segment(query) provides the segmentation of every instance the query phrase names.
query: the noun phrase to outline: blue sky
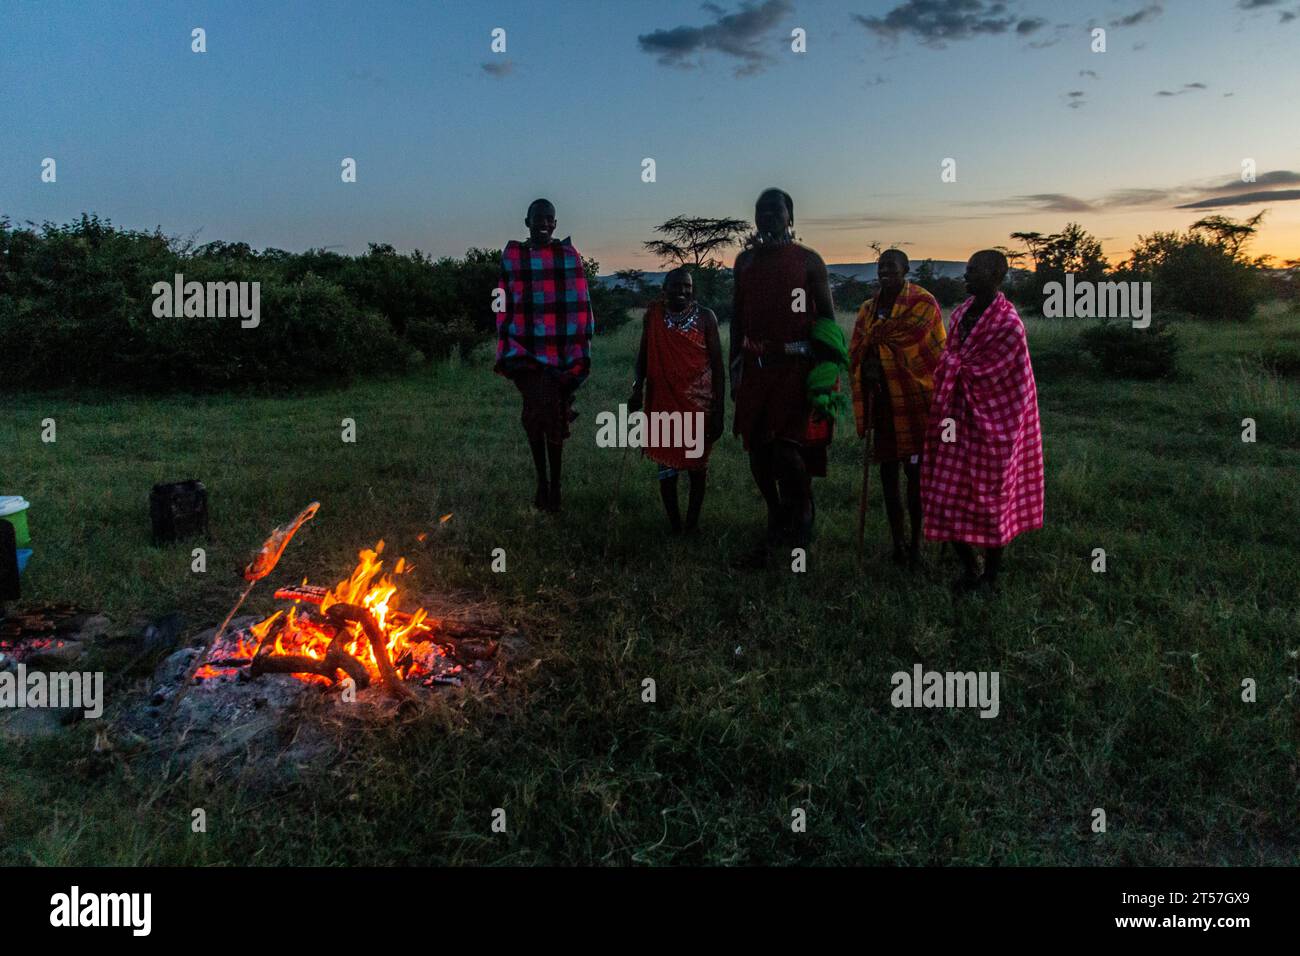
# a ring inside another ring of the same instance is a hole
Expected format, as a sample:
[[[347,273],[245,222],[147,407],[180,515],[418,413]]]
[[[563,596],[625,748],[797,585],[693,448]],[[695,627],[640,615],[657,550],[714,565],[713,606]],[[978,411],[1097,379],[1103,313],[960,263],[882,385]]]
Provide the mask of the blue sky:
[[[295,250],[318,246],[359,253],[372,240],[449,256],[519,236],[527,201],[545,194],[559,207],[560,230],[605,268],[659,266],[640,246],[656,224],[675,214],[748,216],[761,188],[780,184],[795,196],[798,233],[831,261],[870,261],[869,242],[904,243],[913,256],[959,259],[978,247],[1007,243],[1012,230],[1050,231],[1079,220],[1118,258],[1140,233],[1185,227],[1208,211],[1239,217],[1270,209],[1256,251],[1300,258],[1300,16],[1300,0],[1115,0],[1103,3],[971,0],[755,0],[749,4],[619,0],[362,2],[72,3],[0,0],[0,212],[15,220],[65,221],[87,210],[126,226]],[[1091,52],[1091,26],[1107,29],[1107,52]],[[340,182],[342,158],[357,159],[357,183]],[[190,52],[192,28],[207,30],[207,53]],[[44,157],[58,161],[56,184],[39,180]],[[1260,181],[1241,184],[1241,163],[1255,160]],[[957,161],[957,182],[941,183],[940,162]],[[807,53],[789,49],[795,27],[807,31]],[[506,53],[489,50],[495,27],[506,29]],[[644,157],[656,160],[657,182],[640,180]]]

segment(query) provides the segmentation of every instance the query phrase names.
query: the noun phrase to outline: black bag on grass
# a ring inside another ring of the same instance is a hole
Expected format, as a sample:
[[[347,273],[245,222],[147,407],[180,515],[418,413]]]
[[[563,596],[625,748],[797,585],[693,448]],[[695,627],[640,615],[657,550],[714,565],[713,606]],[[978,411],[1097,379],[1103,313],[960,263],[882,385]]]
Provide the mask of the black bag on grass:
[[[153,541],[155,545],[172,542],[201,533],[208,537],[208,500],[205,486],[196,479],[181,482],[157,484],[153,486],[150,497],[150,512],[152,525]]]

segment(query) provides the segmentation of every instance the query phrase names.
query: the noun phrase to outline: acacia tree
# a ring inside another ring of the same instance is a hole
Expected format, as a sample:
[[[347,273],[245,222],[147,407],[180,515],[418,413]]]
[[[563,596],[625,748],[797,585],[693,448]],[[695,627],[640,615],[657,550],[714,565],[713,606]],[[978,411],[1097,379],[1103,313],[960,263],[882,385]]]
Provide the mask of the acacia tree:
[[[1213,243],[1223,249],[1233,260],[1240,259],[1245,246],[1255,235],[1267,211],[1262,210],[1254,216],[1241,222],[1221,215],[1212,215],[1199,220],[1191,225],[1189,229],[1191,233],[1208,233]]]
[[[1034,263],[1035,272],[1049,271],[1068,272],[1091,278],[1099,278],[1105,272],[1106,262],[1103,256],[1101,242],[1076,223],[1069,223],[1061,233],[1045,234],[1034,232],[1017,232],[1011,234],[1011,238],[1024,243]]]
[[[741,219],[676,216],[654,229],[666,238],[647,241],[642,245],[668,266],[692,265],[696,268],[721,265],[715,254],[737,243],[750,228],[750,224]]]

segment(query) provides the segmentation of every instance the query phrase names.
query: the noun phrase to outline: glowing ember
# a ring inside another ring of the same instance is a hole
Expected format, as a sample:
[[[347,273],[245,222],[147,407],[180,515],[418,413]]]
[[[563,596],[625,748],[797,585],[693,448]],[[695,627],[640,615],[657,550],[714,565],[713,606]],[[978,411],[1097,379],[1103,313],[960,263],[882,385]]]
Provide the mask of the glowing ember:
[[[389,661],[400,680],[417,680],[432,673],[442,650],[429,639],[441,623],[421,608],[409,614],[398,610],[396,578],[412,570],[403,558],[398,560],[391,575],[383,574],[383,541],[374,548],[360,551],[358,564],[350,576],[329,591],[304,585],[279,591],[279,595],[296,599],[293,608],[276,612],[251,628],[246,637],[236,635],[229,643],[214,648],[207,663],[195,674],[201,679],[229,675],[234,667],[252,663],[256,655],[268,659],[288,657],[305,658],[316,664],[323,664],[341,626],[347,633],[339,643],[344,651],[364,667],[372,684],[380,682],[383,673],[375,651],[360,621],[343,621],[328,612],[334,605],[346,605],[367,611],[383,638]],[[305,681],[331,681],[320,673],[294,672],[294,676]]]

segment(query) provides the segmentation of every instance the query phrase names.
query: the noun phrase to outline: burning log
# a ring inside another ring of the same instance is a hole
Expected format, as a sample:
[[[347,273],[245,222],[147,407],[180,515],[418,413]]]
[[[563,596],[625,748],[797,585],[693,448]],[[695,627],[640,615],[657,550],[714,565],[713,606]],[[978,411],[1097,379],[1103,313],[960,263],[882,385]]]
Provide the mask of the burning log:
[[[373,654],[385,687],[399,697],[413,697],[413,692],[405,685],[397,674],[388,656],[387,642],[370,612],[364,608],[349,604],[339,603],[330,606],[326,611],[326,617],[342,631],[346,632],[348,623],[358,623],[370,643]]]
[[[278,611],[251,628],[251,637],[237,637],[233,650],[220,655],[230,667],[247,665],[250,679],[269,672],[324,677],[334,683],[342,670],[361,688],[380,683],[388,693],[406,700],[419,699],[413,684],[460,683],[452,674],[476,672],[476,664],[496,656],[504,629],[474,622],[449,621],[429,616],[424,608],[411,612],[396,610],[397,578],[411,569],[399,558],[391,576],[381,576],[383,541],[372,550],[364,548],[351,575],[330,589],[305,583],[277,588],[275,598],[294,602],[292,609]]]
[[[337,673],[340,669],[352,678],[357,688],[362,689],[370,685],[370,676],[364,665],[346,650],[344,643],[350,635],[346,626],[336,624],[334,635],[328,646],[324,657],[319,659],[302,654],[274,653],[277,638],[284,630],[291,618],[278,615],[272,619],[275,623],[265,631],[250,663],[249,676],[256,677],[263,673],[310,673],[325,677],[333,682],[337,680]]]
[[[467,663],[477,660],[488,660],[495,656],[499,648],[498,641],[441,640],[430,638],[441,647],[448,649],[453,658],[463,663]]]
[[[255,657],[249,666],[249,677],[255,677],[265,673],[312,674],[327,678],[332,681],[336,679],[339,668],[336,663],[295,654],[272,654]],[[359,681],[357,686],[366,686]]]

